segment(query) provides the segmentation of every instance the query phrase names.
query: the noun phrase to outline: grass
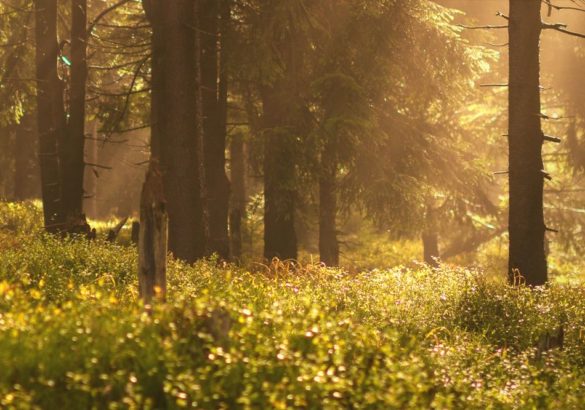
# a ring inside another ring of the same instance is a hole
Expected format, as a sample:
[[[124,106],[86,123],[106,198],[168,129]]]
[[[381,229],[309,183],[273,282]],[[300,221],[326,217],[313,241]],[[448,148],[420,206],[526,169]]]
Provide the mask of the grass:
[[[308,264],[294,268],[282,263],[248,269],[206,261],[190,266],[172,260],[169,266],[169,301],[145,312],[137,297],[135,250],[131,247],[81,240],[62,241],[41,234],[39,209],[32,204],[0,204],[0,407],[21,409],[142,408],[260,409],[265,408],[385,409],[389,408],[520,409],[579,409],[585,401],[585,287],[573,281],[555,282],[545,289],[512,288],[488,279],[481,270],[447,266],[434,270],[416,265],[353,273]],[[536,349],[544,335],[555,333],[562,324],[565,348]]]

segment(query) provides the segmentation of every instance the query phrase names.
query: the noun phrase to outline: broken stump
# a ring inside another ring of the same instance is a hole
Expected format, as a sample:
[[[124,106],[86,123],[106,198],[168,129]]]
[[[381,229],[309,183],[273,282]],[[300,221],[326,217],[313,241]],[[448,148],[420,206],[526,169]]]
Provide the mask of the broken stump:
[[[154,298],[164,300],[166,292],[166,278],[168,235],[168,217],[164,195],[162,178],[157,161],[151,161],[142,190],[140,208],[140,223],[138,247],[139,251],[139,286],[140,296],[144,301],[148,305]]]

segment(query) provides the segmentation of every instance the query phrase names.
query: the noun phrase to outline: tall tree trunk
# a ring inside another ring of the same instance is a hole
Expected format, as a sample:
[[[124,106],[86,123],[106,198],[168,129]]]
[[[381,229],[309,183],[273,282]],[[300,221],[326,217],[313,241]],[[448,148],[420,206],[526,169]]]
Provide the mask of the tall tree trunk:
[[[241,258],[242,254],[242,221],[245,215],[247,202],[245,182],[245,153],[243,136],[240,134],[236,134],[231,138],[230,149],[230,160],[232,195],[230,218],[230,228],[231,250],[232,258],[237,259]]]
[[[15,195],[16,172],[14,172],[17,164],[16,158],[7,155],[2,164],[2,169],[9,171],[0,173],[0,201],[4,200],[9,201],[16,200]],[[18,137],[16,127],[14,124],[8,124],[6,125],[0,125],[0,149],[2,152],[13,153],[15,156],[17,150],[16,141]]]
[[[85,106],[87,71],[87,0],[72,0],[71,54],[70,108],[67,129],[60,147],[61,156],[62,189],[63,211],[70,230],[86,223],[83,215],[83,203],[84,191],[83,187],[85,162],[84,161],[85,131]]]
[[[153,159],[159,160],[163,179],[164,191],[169,218],[169,250],[178,258],[192,263],[206,254],[206,233],[202,195],[203,170],[201,166],[201,111],[198,87],[199,73],[198,43],[196,27],[196,14],[195,2],[188,0],[150,0],[142,2],[153,29],[152,52],[152,132],[151,147]]]
[[[319,249],[321,262],[329,266],[339,266],[339,244],[337,238],[337,227],[336,223],[337,209],[337,194],[336,189],[337,163],[334,143],[329,142],[326,146],[321,155],[321,173],[319,179],[319,193],[320,197],[319,208]]]
[[[543,212],[543,186],[544,176],[542,154],[543,135],[541,125],[539,41],[541,30],[541,2],[537,0],[510,0],[509,43],[510,56],[509,91],[509,187],[510,192],[509,227],[510,244],[509,251],[509,281],[514,284],[518,273],[524,277],[526,284],[534,286],[547,283],[547,265],[545,253],[545,226]]]
[[[263,165],[265,210],[264,211],[264,255],[267,260],[276,257],[284,259],[297,259],[297,239],[295,230],[296,188],[295,154],[293,129],[288,120],[291,116],[290,97],[286,92],[282,79],[274,85],[263,90],[264,161]]]
[[[57,71],[59,52],[57,37],[57,0],[35,0],[35,30],[36,52],[35,60],[36,66],[37,90],[37,121],[39,144],[39,151],[44,222],[46,230],[53,233],[63,229],[65,220],[62,212],[61,193],[61,183],[58,146],[58,140],[64,131],[65,123],[63,100],[63,86]]]
[[[225,170],[227,95],[226,53],[223,46],[223,38],[220,33],[226,29],[229,16],[229,3],[225,0],[200,0],[199,7],[200,11],[199,15],[201,46],[201,86],[203,121],[204,160],[206,183],[206,201],[209,230],[208,247],[209,251],[217,253],[223,259],[229,259],[228,216],[230,187]],[[223,9],[227,6],[227,13]]]
[[[264,213],[264,257],[269,260],[275,257],[282,259],[297,259],[298,250],[297,237],[295,229],[295,218],[297,203],[297,170],[298,162],[297,143],[303,132],[303,118],[297,92],[301,89],[303,61],[301,42],[302,35],[297,29],[295,21],[289,21],[290,27],[284,34],[280,34],[274,48],[279,55],[277,64],[283,68],[283,72],[268,85],[264,85],[260,90],[263,111],[262,120],[264,143],[264,160],[263,167],[265,208]]]
[[[87,194],[84,209],[89,218],[98,219],[99,208],[98,205],[98,186],[100,174],[94,167],[86,167],[85,171],[84,188]],[[98,128],[99,124],[97,120],[93,120],[90,126],[91,138],[86,145],[87,149],[87,162],[94,164],[100,164],[99,152],[100,152],[98,137],[99,139]]]
[[[18,201],[23,201],[35,197],[37,193],[35,187],[36,178],[35,174],[37,170],[35,164],[36,155],[35,148],[37,145],[35,141],[34,122],[31,114],[27,112],[21,119],[19,125],[15,127],[15,132],[14,159],[15,163],[14,186],[14,198]]]

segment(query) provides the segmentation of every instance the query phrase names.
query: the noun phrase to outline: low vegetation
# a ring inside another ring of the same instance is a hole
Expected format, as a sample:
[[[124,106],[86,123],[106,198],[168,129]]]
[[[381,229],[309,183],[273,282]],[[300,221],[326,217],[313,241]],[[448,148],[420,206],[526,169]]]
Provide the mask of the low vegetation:
[[[253,265],[246,269],[209,260],[190,266],[177,262],[170,262],[168,302],[145,309],[137,298],[136,253],[132,247],[96,241],[55,239],[41,233],[39,212],[34,205],[0,204],[0,408],[42,408],[61,409],[98,408],[328,408],[579,408],[585,399],[585,340],[585,287],[557,282],[538,291],[486,279],[481,271],[446,266],[436,269],[403,266],[354,274],[315,265],[293,267],[287,264]]]

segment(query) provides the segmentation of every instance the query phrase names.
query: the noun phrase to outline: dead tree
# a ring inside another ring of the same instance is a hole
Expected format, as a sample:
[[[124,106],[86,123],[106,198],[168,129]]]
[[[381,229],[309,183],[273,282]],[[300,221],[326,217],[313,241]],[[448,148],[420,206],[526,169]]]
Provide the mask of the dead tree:
[[[145,303],[150,303],[154,297],[164,299],[166,292],[166,277],[168,234],[168,219],[162,177],[157,162],[153,161],[150,165],[142,191],[140,209],[139,252],[139,285],[140,295]]]

